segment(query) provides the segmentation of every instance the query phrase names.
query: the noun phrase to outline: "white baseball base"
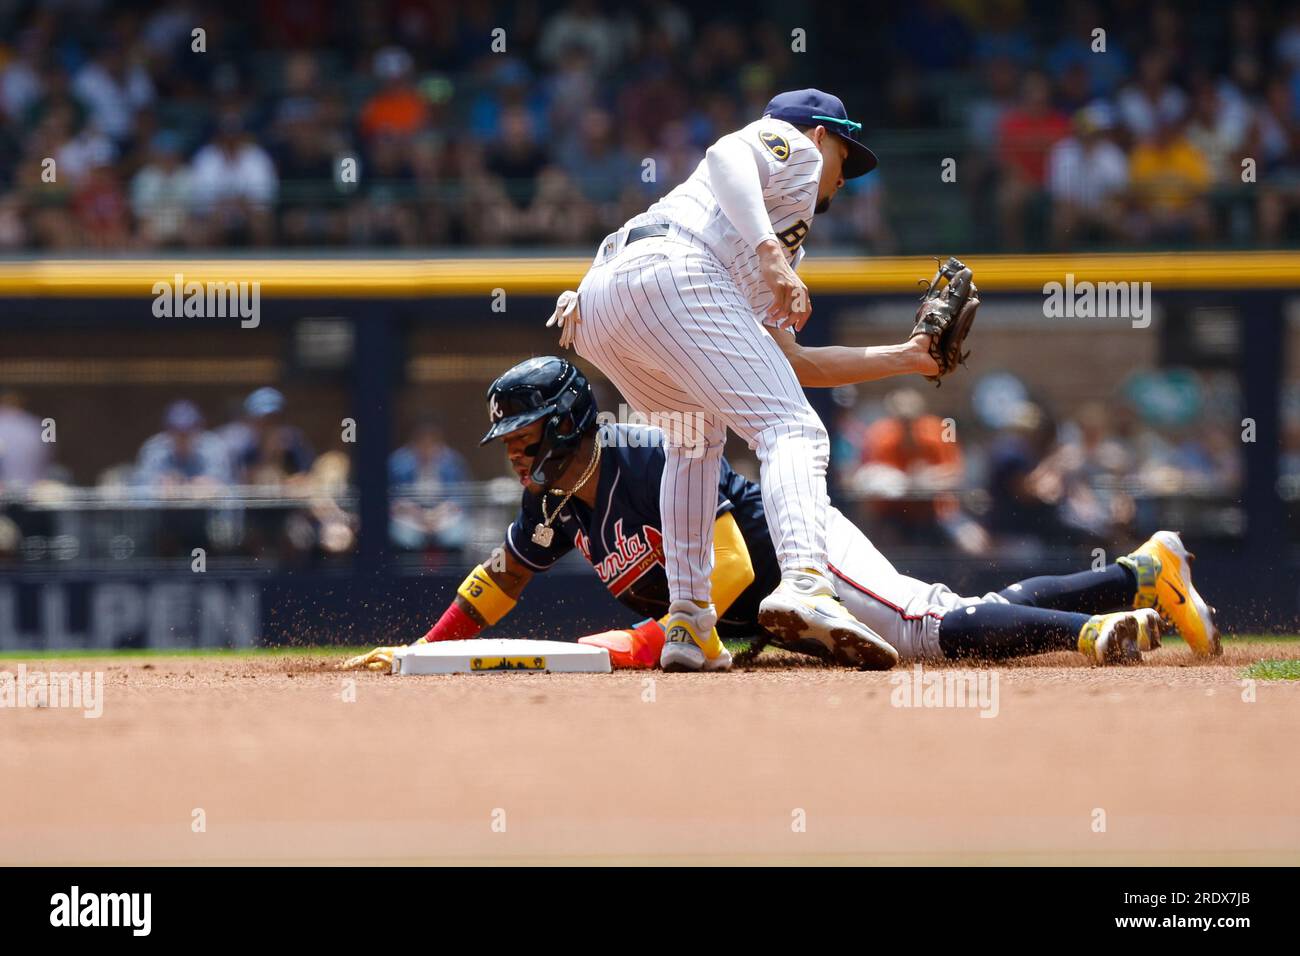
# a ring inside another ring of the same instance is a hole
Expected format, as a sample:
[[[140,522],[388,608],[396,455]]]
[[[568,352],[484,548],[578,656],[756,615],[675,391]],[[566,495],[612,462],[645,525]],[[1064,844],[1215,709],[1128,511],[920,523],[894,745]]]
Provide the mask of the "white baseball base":
[[[610,673],[612,669],[607,649],[577,643],[521,639],[488,638],[416,644],[401,648],[394,654],[392,673],[403,675],[472,674],[510,672],[541,673]]]

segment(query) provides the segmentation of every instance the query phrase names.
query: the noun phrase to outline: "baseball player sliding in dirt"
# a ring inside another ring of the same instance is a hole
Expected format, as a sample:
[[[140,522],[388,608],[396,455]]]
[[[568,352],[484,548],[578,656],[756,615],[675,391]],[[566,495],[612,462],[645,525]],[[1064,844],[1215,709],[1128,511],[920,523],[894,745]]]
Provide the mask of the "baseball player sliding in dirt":
[[[661,430],[645,426],[599,423],[591,388],[578,370],[563,358],[545,357],[526,360],[497,379],[489,393],[492,425],[482,441],[501,440],[524,489],[520,512],[508,530],[497,560],[470,572],[451,605],[420,642],[469,638],[501,620],[515,606],[528,582],[575,547],[588,559],[615,599],[649,618],[635,627],[586,636],[581,641],[608,648],[615,667],[652,667],[660,661],[671,618],[659,492],[668,466]],[[1174,625],[1195,653],[1207,656],[1221,652],[1213,614],[1192,584],[1189,555],[1176,532],[1159,531],[1134,552],[1097,571],[1030,579],[978,598],[958,596],[947,587],[902,576],[851,521],[829,509],[829,569],[850,612],[884,636],[902,659],[1001,658],[1075,648],[1094,664],[1131,662],[1159,644],[1164,620]],[[719,617],[708,638],[746,638],[854,666],[859,659],[812,638],[762,627],[761,599],[775,587],[782,573],[766,522],[763,494],[722,460],[712,511],[714,558],[709,595]],[[860,350],[802,349],[794,367],[837,381],[853,376],[859,381],[906,373],[935,374],[936,367],[923,334],[902,346]],[[390,669],[395,647],[383,647],[345,662],[349,668]]]
[[[867,174],[877,163],[839,99],[814,88],[776,95],[757,121],[718,140],[686,181],[603,241],[575,296],[584,320],[571,330],[575,350],[600,368],[636,410],[652,419],[668,416],[685,426],[668,428],[663,481],[658,489],[669,599],[668,635],[661,662],[667,669],[727,669],[731,659],[719,641],[710,638],[718,613],[711,600],[715,500],[727,428],[734,430],[758,452],[764,508],[781,573],[756,612],[766,628],[781,631],[792,640],[816,640],[830,652],[865,667],[888,668],[898,660],[888,644],[848,613],[838,598],[828,569],[826,540],[828,435],[767,326],[802,328],[812,310],[807,288],[794,271],[815,215],[824,212],[846,179]]]

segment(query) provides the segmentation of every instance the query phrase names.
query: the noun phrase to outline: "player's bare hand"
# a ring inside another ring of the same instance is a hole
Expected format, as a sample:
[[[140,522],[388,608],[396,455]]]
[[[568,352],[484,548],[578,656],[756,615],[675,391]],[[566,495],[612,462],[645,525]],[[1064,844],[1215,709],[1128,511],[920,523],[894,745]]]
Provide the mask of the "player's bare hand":
[[[928,377],[936,375],[940,372],[938,363],[930,352],[934,336],[926,333],[917,333],[909,341],[915,365],[914,371],[918,374]]]
[[[578,292],[571,290],[566,290],[558,297],[554,311],[546,323],[546,327],[558,327],[561,331],[559,343],[561,348],[567,348],[571,345],[581,318],[578,303]]]
[[[797,331],[803,328],[812,311],[810,296],[807,287],[787,261],[777,240],[766,240],[757,246],[761,277],[773,294],[774,300],[767,313],[768,318],[777,319],[777,325],[782,328],[792,328]]]

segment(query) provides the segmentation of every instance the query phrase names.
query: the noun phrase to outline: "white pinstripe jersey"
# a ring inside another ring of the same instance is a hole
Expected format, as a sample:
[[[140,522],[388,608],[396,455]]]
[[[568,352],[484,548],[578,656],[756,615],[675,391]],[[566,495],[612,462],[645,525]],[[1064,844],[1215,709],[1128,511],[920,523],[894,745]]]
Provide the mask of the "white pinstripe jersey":
[[[813,220],[823,159],[815,144],[789,122],[766,117],[728,135],[742,138],[767,164],[768,178],[762,194],[768,215],[788,261],[796,266],[801,256],[801,246]],[[710,182],[707,160],[702,160],[688,179],[629,223],[670,221],[699,237],[720,261],[759,316],[764,316],[774,297],[760,276],[757,256],[720,209]]]

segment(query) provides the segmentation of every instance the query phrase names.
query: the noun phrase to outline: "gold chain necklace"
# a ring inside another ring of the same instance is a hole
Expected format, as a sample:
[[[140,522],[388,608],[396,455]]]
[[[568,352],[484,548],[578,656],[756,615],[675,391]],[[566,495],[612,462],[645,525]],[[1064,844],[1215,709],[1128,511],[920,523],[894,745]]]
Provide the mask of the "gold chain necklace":
[[[599,465],[602,447],[599,433],[597,432],[592,459],[575,486],[567,492],[547,490],[543,493],[541,504],[544,522],[537,524],[531,537],[534,542],[542,547],[550,547],[554,537],[554,530],[551,525],[571,498],[587,483]],[[548,495],[564,495],[554,512],[548,515],[546,501]]]

